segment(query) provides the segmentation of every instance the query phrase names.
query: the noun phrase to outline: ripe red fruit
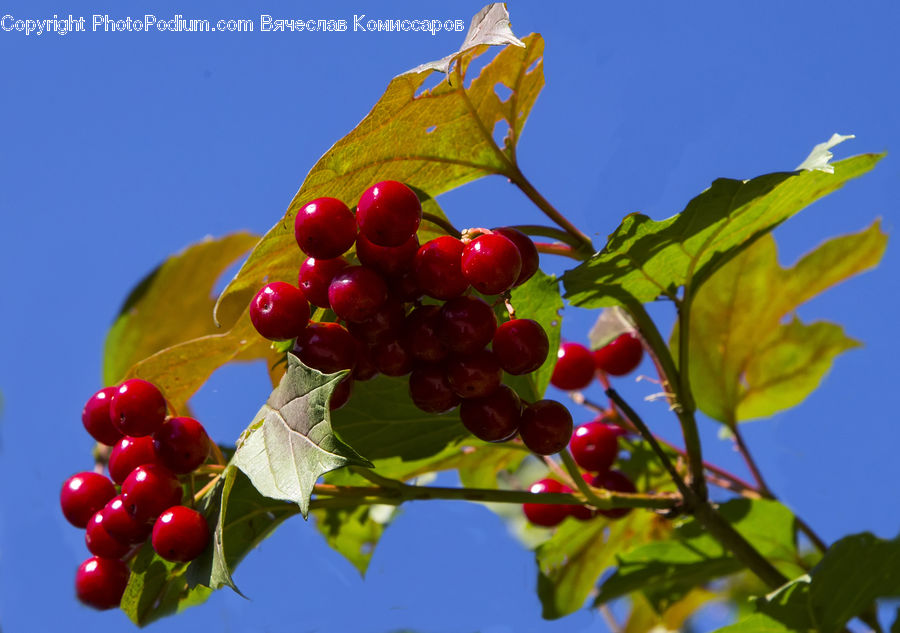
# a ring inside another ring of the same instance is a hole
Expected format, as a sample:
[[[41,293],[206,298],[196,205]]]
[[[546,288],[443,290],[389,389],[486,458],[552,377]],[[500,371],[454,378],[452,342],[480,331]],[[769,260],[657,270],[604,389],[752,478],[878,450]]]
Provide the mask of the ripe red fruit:
[[[457,357],[447,362],[446,369],[448,381],[454,392],[463,398],[478,398],[488,396],[498,388],[502,379],[502,370],[496,358],[492,352],[483,349],[467,356]]]
[[[532,524],[544,527],[554,527],[560,524],[570,513],[571,506],[566,504],[524,503],[522,507],[527,520]],[[538,481],[530,486],[529,491],[534,494],[551,493],[565,493],[570,491],[567,487],[553,479],[546,478]]]
[[[93,472],[85,471],[76,474],[68,478],[63,484],[60,496],[60,504],[65,518],[73,525],[80,528],[84,528],[95,513],[104,507],[106,503],[116,495],[115,487],[111,481],[102,475]]]
[[[643,348],[641,341],[634,332],[625,332],[606,345],[593,352],[596,368],[614,376],[621,376],[629,373],[636,369],[642,360]]]
[[[108,464],[109,475],[116,484],[121,484],[134,469],[141,465],[160,463],[153,444],[153,438],[149,436],[135,438],[126,436],[116,443],[111,452]]]
[[[361,233],[374,244],[387,247],[399,246],[416,233],[422,216],[421,205],[415,193],[404,184],[396,181],[382,181],[367,189],[361,196],[357,206],[357,222]]]
[[[84,561],[79,567],[76,573],[75,582],[76,594],[80,602],[96,609],[103,610],[118,607],[127,585],[130,573],[126,564],[119,560],[94,556]]]
[[[342,408],[349,400],[352,390],[353,380],[350,376],[346,376],[336,386],[331,395],[329,402],[329,409],[333,411]]]
[[[470,284],[483,294],[492,295],[498,294],[511,288],[517,280],[521,271],[522,261],[518,250],[513,242],[500,234],[484,234],[471,241],[466,245],[461,257],[461,263],[463,274]]]
[[[499,234],[513,242],[518,249],[522,263],[520,272],[514,284],[514,287],[522,284],[533,276],[539,267],[539,255],[536,247],[533,242],[527,235],[516,229],[509,227],[502,227],[493,229],[494,234]]]
[[[518,430],[521,414],[521,402],[516,392],[505,384],[501,384],[493,393],[485,397],[465,399],[460,406],[460,418],[464,426],[474,435],[481,440],[491,442],[502,442],[513,438]]]
[[[329,259],[318,259],[308,256],[301,265],[298,272],[298,285],[307,300],[313,305],[324,308],[330,308],[328,297],[328,289],[334,277],[350,264],[341,257]]]
[[[608,471],[618,455],[618,434],[608,424],[594,421],[577,427],[571,437],[570,446],[573,457],[576,462],[582,469],[596,473],[600,473]]]
[[[492,348],[503,370],[513,375],[523,375],[533,372],[543,365],[549,352],[549,342],[546,332],[536,321],[529,319],[513,319],[498,326],[493,338]]]
[[[353,368],[358,355],[357,342],[349,332],[338,323],[322,322],[311,322],[307,327],[297,338],[293,350],[299,359],[307,366],[326,374]]]
[[[459,404],[460,398],[452,389],[447,379],[444,367],[440,364],[426,364],[415,368],[410,375],[409,382],[409,393],[412,401],[420,409],[426,412],[440,414],[451,410]]]
[[[372,270],[361,266],[350,266],[339,273],[333,278],[328,291],[329,302],[332,309],[339,318],[347,321],[360,322],[372,317],[385,302],[387,298],[387,286],[379,274]]]
[[[438,362],[447,357],[448,350],[438,337],[440,307],[435,305],[423,305],[414,309],[406,318],[404,328],[404,337],[407,348],[415,360],[427,362]]]
[[[116,390],[111,399],[110,410],[111,421],[117,429],[125,435],[133,437],[140,437],[150,435],[158,429],[164,421],[166,416],[166,400],[158,388],[150,382],[139,379],[131,379],[122,383]]]
[[[209,540],[209,530],[207,522],[201,514],[190,508],[178,505],[165,510],[155,522],[152,532],[152,546],[158,555],[167,560],[177,562],[186,562],[197,558],[205,549]]]
[[[105,515],[102,510],[94,514],[86,527],[85,538],[85,542],[89,551],[96,556],[116,559],[121,558],[127,554],[131,548],[128,544],[115,539],[107,530],[104,525]]]
[[[278,281],[269,283],[262,287],[253,298],[249,307],[249,316],[254,327],[260,335],[267,339],[275,341],[281,341],[293,339],[309,323],[310,313],[309,305],[303,292],[297,287],[285,282]]]
[[[551,384],[560,389],[567,390],[576,390],[586,388],[593,379],[595,370],[594,359],[590,351],[585,346],[570,342],[560,345],[557,355],[557,360],[551,378]]]
[[[497,323],[493,310],[487,303],[477,297],[463,296],[448,301],[441,307],[437,325],[439,340],[452,352],[462,355],[472,354],[484,348],[492,339],[496,331]]]
[[[351,374],[354,381],[367,381],[377,376],[378,370],[371,356],[371,351],[363,345],[359,345],[356,363]]]
[[[163,466],[152,464],[138,467],[128,476],[122,485],[122,492],[127,510],[137,521],[144,521],[154,519],[167,508],[180,503],[183,493],[182,488],[175,474]]]
[[[142,520],[138,520],[129,513],[123,495],[118,495],[109,501],[101,512],[105,515],[102,520],[103,526],[111,537],[120,542],[128,544],[137,544],[146,540],[152,530],[152,523]]]
[[[338,257],[347,251],[353,244],[356,238],[356,221],[353,214],[343,202],[335,198],[323,197],[309,202],[296,213],[294,229],[295,238],[300,248],[307,256],[319,259],[329,259]]]
[[[462,273],[461,256],[465,246],[460,240],[450,236],[441,236],[430,241],[420,247],[416,254],[413,264],[416,282],[423,293],[437,299],[445,300],[460,296],[469,286],[469,282]]]
[[[573,428],[573,422],[571,414],[561,403],[553,400],[539,400],[524,408],[519,426],[519,434],[525,445],[533,452],[539,455],[549,455],[557,453],[566,447],[571,436]]]
[[[411,269],[395,277],[388,278],[389,291],[390,295],[402,302],[413,302],[417,300],[422,296],[423,292],[420,288],[416,279],[414,269]]]
[[[113,446],[122,437],[122,433],[113,425],[110,416],[109,407],[112,396],[115,392],[115,387],[106,387],[93,395],[85,404],[82,414],[82,422],[88,433],[97,441],[108,446]]]
[[[398,276],[411,269],[416,253],[419,248],[419,241],[415,234],[411,235],[405,242],[395,247],[378,246],[370,241],[361,233],[357,238],[356,247],[357,256],[361,264],[378,272],[387,277],[393,277]]]
[[[371,345],[393,339],[398,337],[402,330],[406,315],[402,304],[389,298],[371,317],[359,322],[348,322],[347,329],[361,343]]]
[[[597,475],[593,480],[591,484],[592,486],[605,489],[616,492],[629,493],[634,493],[637,491],[635,486],[625,474],[617,470],[611,470],[607,472]],[[630,512],[632,508],[616,508],[607,510],[598,510],[597,512],[611,519],[615,519],[622,518]]]
[[[169,419],[153,434],[153,444],[160,463],[176,474],[186,474],[191,472],[206,461],[210,447],[210,440],[202,424],[194,418],[186,417],[175,417]]]

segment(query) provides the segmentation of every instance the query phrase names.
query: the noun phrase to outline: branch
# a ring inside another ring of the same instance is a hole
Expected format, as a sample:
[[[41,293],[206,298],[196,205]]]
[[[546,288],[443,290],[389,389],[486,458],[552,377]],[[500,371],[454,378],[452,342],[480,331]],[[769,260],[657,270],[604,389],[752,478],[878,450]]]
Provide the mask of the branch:
[[[459,239],[462,233],[457,229],[447,220],[436,215],[426,212],[422,212],[422,219],[435,225],[442,229],[449,235]]]
[[[571,246],[558,242],[554,243],[538,242],[533,242],[539,253],[557,255],[571,258],[576,260],[581,261],[582,259]]]

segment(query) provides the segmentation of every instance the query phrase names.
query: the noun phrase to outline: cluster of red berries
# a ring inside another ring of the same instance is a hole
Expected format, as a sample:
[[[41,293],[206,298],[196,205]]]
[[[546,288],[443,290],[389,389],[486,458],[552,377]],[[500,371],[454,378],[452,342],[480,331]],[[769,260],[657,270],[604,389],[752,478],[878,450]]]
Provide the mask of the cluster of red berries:
[[[570,449],[575,462],[586,472],[582,474],[585,481],[592,486],[616,492],[636,493],[635,486],[625,474],[611,468],[619,452],[618,438],[625,433],[618,425],[606,422],[607,416],[602,416],[595,420],[575,428],[570,441]],[[600,510],[583,505],[527,503],[523,506],[524,515],[532,524],[544,527],[553,527],[561,523],[566,517],[571,516],[579,520],[590,520],[599,514],[611,519],[623,518],[631,510],[627,508],[619,508]],[[536,494],[545,493],[572,493],[572,489],[551,478],[546,478],[533,483],[529,491]]]
[[[109,477],[90,471],[74,474],[63,483],[60,499],[63,514],[75,527],[86,528],[85,543],[93,556],[82,563],[76,572],[76,594],[82,603],[98,609],[118,607],[131,573],[125,562],[149,536],[154,550],[165,560],[184,562],[194,560],[206,547],[210,534],[205,518],[194,510],[181,504],[184,491],[178,476],[189,474],[206,461],[210,448],[209,436],[198,421],[189,417],[167,417],[167,403],[159,389],[150,382],[133,378],[118,386],[101,389],[87,401],[82,414],[83,426],[97,442],[112,447],[108,463]]]
[[[637,335],[627,331],[599,349],[592,351],[579,343],[567,342],[560,345],[556,364],[551,379],[551,384],[560,389],[567,390],[579,390],[588,387],[598,371],[615,376],[623,376],[635,370],[641,362],[643,354],[643,346]]]
[[[553,454],[566,446],[572,430],[572,417],[561,403],[544,399],[524,406],[514,390],[502,383],[503,372],[520,376],[535,371],[545,362],[550,346],[545,330],[534,320],[514,318],[499,325],[491,304],[468,292],[471,287],[483,295],[500,295],[528,280],[538,269],[538,250],[527,236],[514,228],[472,229],[462,240],[447,234],[420,245],[416,234],[423,214],[416,194],[402,183],[384,180],[363,192],[354,214],[342,201],[329,197],[314,199],[299,210],[295,219],[295,239],[306,257],[299,269],[298,286],[283,282],[268,283],[256,295],[250,305],[250,318],[260,335],[274,341],[295,340],[292,351],[305,365],[325,373],[352,370],[333,393],[329,407],[336,410],[348,401],[353,381],[369,380],[378,374],[397,377],[409,375],[409,395],[417,407],[429,413],[445,413],[459,406],[462,423],[478,438],[492,442],[506,441],[518,435],[535,454]],[[338,322],[310,322],[310,304],[332,311]],[[358,265],[343,257],[354,245]],[[444,303],[429,303],[425,297]]]

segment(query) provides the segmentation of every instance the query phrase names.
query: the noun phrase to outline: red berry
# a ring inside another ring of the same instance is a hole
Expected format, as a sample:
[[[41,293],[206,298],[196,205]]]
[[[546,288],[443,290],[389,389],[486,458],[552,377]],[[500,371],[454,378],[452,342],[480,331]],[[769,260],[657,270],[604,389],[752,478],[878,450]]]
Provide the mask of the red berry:
[[[415,193],[402,183],[395,181],[382,181],[367,189],[360,198],[357,208],[357,220],[360,231],[370,241],[378,246],[394,247],[402,244],[417,231],[422,215],[421,205]]]
[[[375,270],[386,277],[396,277],[411,269],[419,244],[418,237],[414,234],[399,246],[393,247],[380,246],[370,242],[362,233],[357,237],[356,250],[360,263],[367,267]]]
[[[415,360],[427,362],[438,362],[447,357],[448,350],[438,337],[440,307],[433,305],[424,305],[416,308],[407,316],[404,327],[406,345]]]
[[[125,436],[113,447],[108,464],[109,475],[116,484],[121,484],[134,469],[145,464],[156,464],[160,463],[153,444],[153,438],[149,436],[135,438]]]
[[[608,471],[618,454],[618,434],[606,424],[601,422],[590,422],[576,428],[571,438],[570,445],[571,451],[575,461],[583,470],[599,473]]]
[[[93,472],[85,471],[76,474],[68,478],[63,484],[60,496],[60,502],[63,514],[72,525],[83,529],[95,513],[104,507],[106,503],[116,495],[115,487],[111,481],[102,475]]]
[[[413,358],[404,344],[397,340],[386,341],[379,343],[372,347],[371,352],[376,366],[379,372],[387,376],[402,376],[407,374],[413,369]]]
[[[401,333],[406,316],[402,303],[389,299],[370,317],[361,322],[350,322],[346,325],[348,330],[358,341],[369,345],[397,338]]]
[[[618,470],[611,470],[595,477],[592,483],[594,487],[601,488],[616,492],[629,493],[636,493],[637,489],[628,477]],[[631,508],[616,508],[607,510],[598,510],[598,513],[603,515],[611,519],[616,519],[626,516],[631,510]]]
[[[167,508],[180,503],[183,493],[182,488],[175,474],[163,466],[152,464],[138,467],[128,476],[122,485],[122,492],[127,510],[136,520],[141,521],[153,519]]]
[[[115,387],[106,387],[93,395],[85,404],[82,414],[82,422],[88,433],[97,441],[108,446],[113,446],[122,437],[122,433],[113,425],[110,416],[109,407],[112,396],[115,392]]]
[[[345,268],[349,266],[348,262],[340,257],[329,259],[318,259],[308,256],[301,265],[298,272],[298,284],[306,299],[313,305],[324,308],[330,308],[328,296],[328,289],[334,277]]]
[[[139,379],[132,379],[124,382],[116,390],[111,399],[110,412],[112,422],[125,436],[138,437],[150,435],[158,429],[164,421],[166,416],[166,400],[158,388],[150,382]]]
[[[361,344],[358,348],[358,354],[356,363],[351,374],[354,381],[368,381],[378,375],[378,370],[371,355],[371,350]]]
[[[505,384],[501,384],[496,391],[486,397],[467,399],[463,400],[460,409],[460,418],[464,426],[479,439],[490,442],[500,442],[508,440],[515,436],[518,429],[521,415],[521,402],[516,392]]]
[[[636,369],[642,360],[643,348],[641,341],[632,331],[622,334],[606,345],[594,351],[594,360],[596,368],[614,376],[621,376],[629,373]]]
[[[388,279],[389,293],[398,300],[402,302],[413,302],[419,299],[423,293],[418,284],[415,274],[414,269],[412,269],[396,277],[391,277]]]
[[[361,266],[350,266],[335,276],[328,289],[329,302],[332,309],[339,318],[347,321],[358,322],[363,321],[374,315],[387,299],[387,286],[379,274],[372,270]]]
[[[529,319],[514,319],[501,324],[497,329],[493,338],[492,348],[503,370],[513,375],[523,375],[533,372],[543,365],[549,352],[549,342],[546,332],[536,321]]]
[[[463,296],[448,301],[441,307],[438,325],[438,334],[442,343],[452,352],[463,355],[471,354],[484,348],[492,339],[495,333],[497,325],[496,318],[492,309],[487,303],[477,297]]]
[[[524,503],[523,512],[530,523],[544,527],[554,527],[563,522],[570,513],[571,506],[567,504]],[[546,478],[538,481],[530,486],[529,491],[534,494],[551,493],[560,493],[571,492],[566,486],[552,479]]]
[[[461,258],[461,264],[464,275],[470,284],[480,292],[489,295],[495,295],[510,289],[517,280],[521,271],[522,261],[518,250],[513,242],[500,234],[485,234],[474,239],[466,245]]]
[[[516,229],[510,227],[494,228],[493,233],[502,235],[514,243],[519,252],[522,264],[518,277],[513,285],[518,286],[522,284],[533,276],[539,267],[539,254],[533,242],[527,235]]]
[[[146,540],[152,530],[152,523],[143,520],[139,520],[130,514],[126,505],[124,495],[118,495],[109,501],[103,509],[103,526],[111,537],[118,541],[128,544],[137,544]]]
[[[462,272],[461,261],[461,256],[465,246],[460,240],[450,236],[442,236],[429,241],[420,247],[416,254],[413,265],[417,284],[423,293],[437,299],[445,300],[460,296],[468,287],[469,283]]]
[[[178,505],[165,510],[155,522],[152,532],[152,545],[157,554],[164,559],[175,562],[186,562],[197,558],[205,549],[209,540],[209,530],[206,519],[198,512],[190,508]]]
[[[358,355],[357,342],[349,332],[338,323],[319,322],[311,322],[307,327],[297,338],[293,350],[296,355],[305,365],[326,374],[333,373],[345,369],[352,369]]]
[[[494,354],[487,350],[480,350],[471,355],[455,358],[449,361],[446,369],[448,381],[454,392],[463,398],[478,398],[488,396],[498,388],[502,379],[502,370]]]
[[[595,369],[593,356],[587,348],[577,343],[568,342],[560,345],[557,355],[557,360],[551,378],[551,384],[560,389],[567,390],[576,390],[586,388],[593,380]]]
[[[332,392],[329,402],[329,409],[333,411],[342,408],[349,400],[352,390],[353,380],[349,375],[340,381]]]
[[[409,382],[409,393],[412,401],[420,409],[426,412],[440,414],[451,410],[459,404],[460,399],[451,387],[447,379],[444,367],[440,364],[426,364],[415,368],[410,375]]]
[[[89,551],[96,556],[115,559],[124,557],[132,548],[128,544],[115,539],[107,530],[104,525],[105,513],[101,510],[94,514],[86,527],[85,538],[85,542]]]
[[[210,448],[210,440],[202,424],[194,418],[186,417],[175,417],[167,420],[160,429],[155,432],[153,436],[154,448],[161,464],[177,474],[186,474],[191,472],[206,461]]]
[[[356,221],[352,213],[343,202],[335,198],[323,197],[309,202],[298,211],[295,220],[295,238],[300,248],[307,256],[319,259],[329,259],[338,257],[347,251],[353,244],[356,238]]]
[[[80,602],[95,609],[104,610],[118,607],[127,585],[130,573],[126,564],[119,560],[94,556],[88,559],[81,564],[76,572],[75,583],[76,594]]]
[[[566,447],[572,434],[573,422],[571,414],[561,403],[553,400],[540,400],[529,405],[524,409],[519,426],[519,434],[525,445],[533,452],[539,455],[549,455],[557,453]]]
[[[281,341],[293,339],[309,323],[310,313],[309,305],[303,292],[297,287],[285,282],[276,281],[266,284],[257,293],[251,302],[249,308],[250,319],[257,332],[264,338],[275,341]]]

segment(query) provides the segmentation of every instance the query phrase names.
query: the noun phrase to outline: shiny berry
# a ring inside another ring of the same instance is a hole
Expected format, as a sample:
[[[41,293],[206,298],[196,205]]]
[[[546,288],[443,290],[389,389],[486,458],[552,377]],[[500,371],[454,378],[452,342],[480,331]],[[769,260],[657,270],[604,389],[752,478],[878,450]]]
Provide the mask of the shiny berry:
[[[618,455],[618,434],[606,424],[601,422],[590,422],[575,428],[571,438],[570,447],[573,457],[578,465],[583,469],[590,472],[599,473],[608,471]]]
[[[348,322],[347,329],[361,343],[371,345],[396,338],[401,334],[406,315],[402,304],[397,301],[388,299],[371,317],[359,322]]]
[[[378,273],[362,266],[350,266],[335,276],[329,287],[328,295],[331,308],[339,318],[347,321],[358,322],[365,320],[374,315],[387,299],[387,285]]]
[[[298,211],[295,219],[294,230],[295,238],[300,248],[307,256],[319,259],[329,259],[339,257],[352,246],[356,238],[356,221],[353,214],[343,202],[335,198],[323,197],[309,202]]]
[[[166,400],[158,388],[150,382],[139,379],[132,379],[124,382],[116,390],[111,399],[110,412],[112,422],[125,436],[138,437],[150,435],[158,429],[164,421],[166,416]]]
[[[346,376],[340,381],[332,392],[329,402],[329,409],[333,411],[342,408],[349,400],[351,394],[354,380],[350,376]]]
[[[371,350],[365,346],[359,344],[356,363],[351,374],[354,381],[368,381],[378,375],[378,370],[371,355]]]
[[[127,511],[138,521],[152,520],[167,508],[180,503],[183,493],[182,488],[175,474],[167,468],[157,465],[143,465],[135,469],[122,484],[122,495],[125,501]]]
[[[452,410],[459,404],[460,398],[452,389],[447,379],[444,366],[440,364],[427,364],[416,367],[409,376],[409,392],[411,399],[416,406],[425,412],[439,414]]]
[[[417,284],[423,293],[437,299],[445,300],[460,296],[469,287],[469,283],[463,274],[461,264],[461,256],[465,246],[460,240],[450,236],[441,236],[430,241],[421,246],[417,252],[414,260],[413,267]]]
[[[293,350],[299,359],[306,365],[323,373],[332,373],[345,369],[352,369],[358,355],[357,341],[341,324],[324,322],[311,322],[307,327],[297,338]]]
[[[80,602],[95,609],[104,610],[118,607],[127,585],[130,573],[126,564],[119,560],[94,556],[84,561],[79,567],[76,573],[75,582],[76,594]]]
[[[104,524],[106,514],[101,510],[94,514],[86,527],[85,537],[85,541],[87,548],[93,555],[105,558],[121,558],[127,554],[131,548],[129,544],[119,541],[109,534]]]
[[[113,425],[110,416],[109,408],[112,396],[115,392],[115,387],[107,387],[94,394],[85,404],[82,414],[82,421],[85,429],[96,441],[112,447],[122,437],[122,433]]]
[[[614,376],[622,376],[635,370],[641,362],[643,354],[643,346],[637,335],[631,331],[622,334],[606,345],[594,351],[594,360],[596,368]]]
[[[460,406],[460,418],[464,426],[479,439],[490,442],[500,442],[508,440],[515,436],[518,429],[521,415],[521,402],[516,392],[505,384],[501,384],[493,393],[485,397],[468,399],[463,400]]]
[[[454,358],[447,362],[446,369],[448,381],[454,392],[463,398],[478,398],[488,396],[498,388],[502,379],[502,370],[494,354],[487,350],[479,350],[473,354]]]
[[[623,473],[617,470],[611,470],[595,477],[592,483],[593,487],[605,489],[615,492],[628,493],[634,493],[638,491],[630,479]],[[607,510],[598,510],[597,512],[611,519],[615,519],[622,518],[630,512],[632,508],[616,508]]]
[[[532,277],[539,268],[539,255],[536,247],[533,242],[527,235],[516,229],[510,227],[494,228],[493,233],[502,235],[514,243],[519,252],[522,264],[520,272],[513,286],[519,286]]]
[[[442,343],[452,352],[462,355],[471,354],[484,348],[492,339],[496,331],[497,323],[493,310],[486,302],[476,297],[464,296],[447,301],[441,308],[438,324],[438,334]]]
[[[209,540],[209,530],[206,519],[198,512],[190,508],[178,505],[170,508],[163,512],[155,522],[152,532],[152,545],[157,554],[164,559],[175,562],[186,562],[197,558],[205,549]]]
[[[388,278],[389,294],[401,302],[413,302],[422,297],[423,293],[417,282],[414,269],[411,269],[406,272],[398,276]]]
[[[103,526],[111,537],[118,541],[128,544],[137,544],[146,540],[152,529],[152,523],[137,519],[129,512],[123,495],[118,495],[107,503],[101,512],[105,515],[102,520]]]
[[[147,436],[135,438],[125,436],[112,449],[108,464],[109,475],[116,484],[121,484],[133,470],[139,466],[147,464],[156,464],[160,463],[153,444],[153,436]]]
[[[324,308],[330,308],[328,296],[328,289],[334,277],[349,265],[347,261],[340,257],[329,259],[319,259],[307,257],[301,265],[298,272],[298,284],[306,299],[313,305]]]
[[[419,242],[415,233],[399,246],[393,247],[378,246],[367,239],[364,235],[360,234],[357,238],[357,245],[356,249],[359,260],[363,265],[374,270],[387,277],[396,277],[411,269],[416,253],[419,248]]]
[[[249,306],[249,316],[254,327],[261,336],[269,340],[280,341],[293,339],[309,322],[310,308],[304,293],[297,287],[285,282],[276,281],[267,284],[260,289],[254,297]]]
[[[85,471],[76,474],[68,478],[63,484],[60,496],[61,509],[66,519],[73,525],[84,529],[93,515],[105,506],[107,502],[116,495],[115,487],[111,481],[102,475],[93,472]]]
[[[186,474],[191,472],[206,461],[210,448],[210,440],[202,424],[192,417],[174,417],[167,420],[159,430],[154,433],[153,438],[154,448],[161,464],[176,474]]]
[[[443,360],[448,355],[448,350],[438,337],[440,307],[433,305],[423,305],[413,310],[406,318],[404,328],[404,336],[407,347],[415,360],[433,363]]]
[[[526,446],[533,452],[539,455],[549,455],[557,453],[566,447],[572,434],[573,422],[571,414],[561,403],[553,400],[540,400],[529,405],[523,410],[519,428],[520,437]]]
[[[396,181],[382,181],[367,189],[360,197],[357,208],[357,222],[361,233],[375,245],[390,247],[399,246],[416,233],[422,216],[421,205],[415,193],[405,185]]]
[[[464,276],[473,287],[483,294],[495,295],[510,289],[517,280],[521,271],[522,261],[518,250],[513,242],[500,234],[485,234],[474,239],[466,245],[461,258],[461,264]]]
[[[590,351],[585,346],[570,342],[561,344],[557,353],[557,360],[551,378],[551,384],[560,389],[567,390],[576,390],[586,388],[593,379],[595,370],[594,359]]]
[[[402,376],[407,374],[413,369],[413,358],[404,343],[396,339],[375,344],[371,350],[375,364],[379,372],[387,376]]]
[[[523,507],[523,511],[528,521],[535,525],[543,527],[554,527],[563,522],[570,513],[571,506],[567,504],[525,503]],[[529,491],[534,494],[553,493],[565,493],[570,491],[567,487],[553,479],[546,478],[538,481],[530,486]]]
[[[533,372],[543,365],[549,353],[549,342],[546,332],[536,321],[529,319],[513,319],[498,326],[493,338],[492,348],[503,370],[513,375],[523,375]]]

